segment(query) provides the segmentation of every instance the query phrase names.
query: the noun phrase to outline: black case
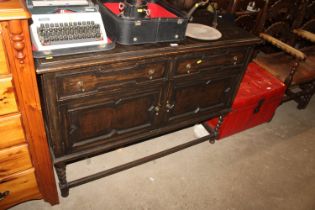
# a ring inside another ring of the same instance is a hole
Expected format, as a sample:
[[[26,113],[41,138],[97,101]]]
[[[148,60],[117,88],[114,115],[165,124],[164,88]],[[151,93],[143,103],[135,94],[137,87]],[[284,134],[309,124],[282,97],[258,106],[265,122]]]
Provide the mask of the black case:
[[[183,40],[185,37],[185,33],[188,21],[188,19],[185,12],[181,11],[162,1],[150,1],[150,3],[155,3],[177,16],[176,18],[154,18],[132,19],[122,17],[110,11],[107,7],[102,4],[107,3],[117,3],[122,2],[117,0],[98,0],[99,9],[102,15],[105,28],[107,35],[116,41],[120,44],[127,45],[141,44],[145,43],[168,42],[175,42]]]

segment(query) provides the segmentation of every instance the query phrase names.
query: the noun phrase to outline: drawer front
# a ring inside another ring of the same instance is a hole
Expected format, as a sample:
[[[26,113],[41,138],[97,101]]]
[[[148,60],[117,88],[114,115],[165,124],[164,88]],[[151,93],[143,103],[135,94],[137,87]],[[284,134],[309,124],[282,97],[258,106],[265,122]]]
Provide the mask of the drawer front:
[[[0,150],[0,178],[3,178],[12,174],[18,172],[28,169],[32,167],[32,165],[27,145],[23,143],[23,145],[12,147],[6,149]]]
[[[9,68],[7,59],[6,52],[3,40],[1,33],[0,34],[0,75],[8,74],[9,72]],[[0,27],[0,33],[1,31],[1,25]]]
[[[110,65],[99,66],[95,66],[88,68],[81,68],[77,73],[63,74],[57,74],[57,80],[58,92],[59,99],[66,97],[73,96],[77,94],[87,94],[94,93],[100,90],[111,90],[125,88],[134,88],[138,84],[144,84],[149,82],[160,81],[166,77],[166,68],[167,64],[166,61],[157,62],[145,63],[145,61],[140,61],[132,63],[128,62],[124,62]]]
[[[0,115],[2,115],[17,112],[18,110],[15,98],[15,94],[14,89],[12,83],[12,78],[13,77],[10,76],[0,79]]]
[[[1,138],[0,141],[0,149],[24,143],[25,142],[25,138],[21,122],[21,118],[20,114],[16,114],[16,115],[4,117],[0,117],[0,134]]]
[[[200,73],[203,72],[207,72],[211,71],[213,73],[218,73],[225,70],[231,70],[231,68],[224,68],[227,67],[236,66],[244,64],[246,62],[247,48],[233,48],[231,49],[220,49],[211,51],[201,52],[191,55],[187,55],[177,58],[176,64],[175,77],[180,76]]]
[[[33,167],[32,168],[25,171],[18,173],[12,175],[2,179],[0,179],[0,191],[2,200],[0,202],[0,209],[5,209],[9,207],[18,203],[32,199],[40,199],[41,197],[38,189],[36,180]]]

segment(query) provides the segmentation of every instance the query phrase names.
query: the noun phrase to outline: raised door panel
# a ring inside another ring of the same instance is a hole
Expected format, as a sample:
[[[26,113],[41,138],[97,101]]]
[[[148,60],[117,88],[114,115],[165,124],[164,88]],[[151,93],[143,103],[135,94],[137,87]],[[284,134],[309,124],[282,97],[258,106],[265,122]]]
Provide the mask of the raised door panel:
[[[232,98],[234,94],[237,79],[234,78],[237,76],[229,76],[214,78],[205,78],[201,80],[196,80],[193,82],[179,82],[175,81],[171,96],[167,102],[166,107],[166,111],[168,114],[167,121],[170,123],[177,123],[182,122],[186,120],[192,120],[196,119],[200,117],[205,117],[216,112],[230,107]]]
[[[92,100],[88,103],[73,107],[65,105],[62,111],[64,120],[61,120],[67,123],[64,135],[65,139],[66,139],[64,153],[69,153],[87,148],[95,147],[99,144],[110,144],[123,138],[143,132],[143,131],[152,129],[156,123],[158,114],[161,94],[160,91],[150,91],[148,92],[126,95],[117,94],[117,97],[102,101],[98,101]]]

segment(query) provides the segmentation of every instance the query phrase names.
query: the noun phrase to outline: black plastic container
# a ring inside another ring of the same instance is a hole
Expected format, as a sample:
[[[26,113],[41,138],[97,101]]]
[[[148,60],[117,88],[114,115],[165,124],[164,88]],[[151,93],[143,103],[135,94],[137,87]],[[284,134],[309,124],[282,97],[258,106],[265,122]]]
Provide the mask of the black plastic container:
[[[118,6],[121,1],[115,0],[98,0],[99,8],[102,15],[107,35],[121,44],[126,45],[130,45],[147,43],[166,42],[175,42],[183,40],[185,37],[185,33],[188,21],[186,13],[181,11],[162,1],[149,1],[147,2],[150,15],[143,17],[126,17]]]

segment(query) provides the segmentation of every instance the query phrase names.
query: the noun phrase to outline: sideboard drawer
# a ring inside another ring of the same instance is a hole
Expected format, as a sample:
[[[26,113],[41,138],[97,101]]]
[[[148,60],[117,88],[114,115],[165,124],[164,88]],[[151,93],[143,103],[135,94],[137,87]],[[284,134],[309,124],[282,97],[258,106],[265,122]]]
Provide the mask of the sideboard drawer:
[[[97,91],[100,89],[119,89],[126,86],[131,88],[138,84],[142,83],[146,83],[154,81],[158,81],[166,77],[166,61],[158,62],[145,63],[144,61],[134,62],[135,63],[125,62],[108,65],[101,65],[88,68],[81,68],[77,73],[74,69],[74,72],[67,74],[57,74],[57,83],[59,91],[59,98],[65,97],[77,94],[85,94]]]
[[[24,133],[21,122],[21,117],[20,113],[15,115],[3,117],[0,117],[0,137],[1,135],[0,144],[0,149],[16,145],[21,144],[25,142],[25,138]]]
[[[0,115],[8,114],[10,113],[17,112],[18,110],[16,102],[15,97],[14,89],[12,83],[12,77],[10,76],[8,76],[1,79],[0,80]]]
[[[231,49],[222,49],[214,50],[210,52],[209,51],[203,52],[199,52],[192,55],[185,56],[177,58],[176,64],[176,68],[175,75],[186,75],[195,73],[199,73],[203,71],[207,71],[211,68],[214,73],[216,69],[219,70],[221,69],[215,67],[223,67],[227,66],[228,67],[243,64],[246,62],[247,48],[233,48]]]
[[[12,203],[19,203],[25,201],[29,199],[37,199],[41,198],[37,185],[37,184],[33,168],[27,170],[20,173],[17,173],[2,179],[0,179],[0,191],[2,199],[0,203],[0,209],[6,209],[7,207],[12,205]]]
[[[32,167],[32,165],[27,145],[23,143],[23,145],[12,147],[6,149],[0,150],[0,179],[10,175],[14,173],[22,171],[28,169]]]

